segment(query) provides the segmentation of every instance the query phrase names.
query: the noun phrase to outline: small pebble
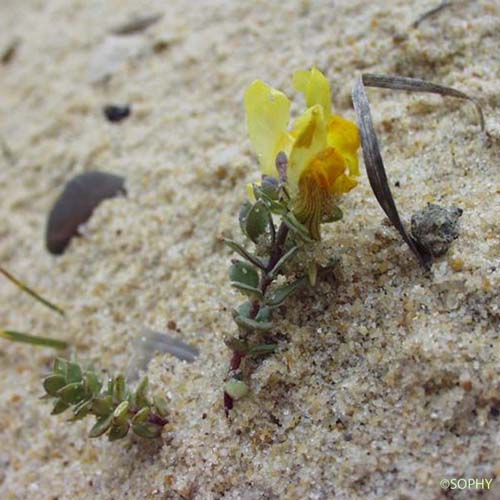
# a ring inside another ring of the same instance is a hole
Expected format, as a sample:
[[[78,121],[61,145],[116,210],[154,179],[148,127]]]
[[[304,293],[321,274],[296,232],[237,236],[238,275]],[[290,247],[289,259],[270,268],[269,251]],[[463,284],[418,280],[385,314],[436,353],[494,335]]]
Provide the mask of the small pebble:
[[[16,56],[17,50],[20,44],[20,40],[16,38],[16,39],[12,40],[6,47],[1,54],[0,59],[2,65],[6,65],[10,63],[14,58]]]
[[[462,271],[464,267],[464,263],[463,259],[459,258],[455,258],[451,260],[450,264],[453,271],[458,272]]]
[[[78,175],[68,181],[63,191],[57,199],[50,212],[47,223],[46,232],[46,246],[49,252],[55,255],[62,254],[73,236],[78,235],[78,227],[89,219],[96,207],[105,199],[114,197],[120,194],[126,194],[123,177],[99,171],[90,171]]]
[[[121,106],[119,105],[106,105],[103,109],[104,116],[106,117],[109,122],[115,123],[119,122],[123,120],[129,116],[132,108],[128,105]]]
[[[161,20],[164,15],[160,13],[155,14],[151,14],[138,17],[130,19],[119,25],[113,28],[112,28],[111,32],[116,35],[127,35],[139,32],[144,30]]]

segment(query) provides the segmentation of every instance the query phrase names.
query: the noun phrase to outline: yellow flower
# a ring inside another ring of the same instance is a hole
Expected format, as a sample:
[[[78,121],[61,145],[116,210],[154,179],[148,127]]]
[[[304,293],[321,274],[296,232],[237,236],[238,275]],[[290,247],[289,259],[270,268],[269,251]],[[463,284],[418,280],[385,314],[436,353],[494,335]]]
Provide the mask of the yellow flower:
[[[314,239],[320,239],[320,219],[331,206],[333,197],[347,192],[357,185],[356,178],[359,174],[357,151],[360,145],[357,125],[331,112],[330,86],[324,75],[314,67],[309,71],[297,71],[293,77],[293,84],[296,89],[305,95],[307,110],[295,120],[292,130],[288,130],[290,115],[290,101],[283,93],[258,80],[254,81],[246,90],[244,99],[249,137],[258,158],[263,175],[279,178],[275,163],[277,154],[282,151],[286,154],[289,160],[287,172],[287,186],[292,202],[292,209],[298,220],[305,225]]]

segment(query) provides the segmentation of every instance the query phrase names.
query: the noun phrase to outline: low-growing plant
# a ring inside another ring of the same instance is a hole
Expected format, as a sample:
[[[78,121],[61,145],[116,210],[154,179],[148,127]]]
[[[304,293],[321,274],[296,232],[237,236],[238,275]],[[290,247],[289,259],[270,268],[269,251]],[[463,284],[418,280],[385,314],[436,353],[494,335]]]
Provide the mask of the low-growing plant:
[[[161,396],[157,395],[151,400],[147,395],[148,381],[147,377],[143,378],[135,390],[129,388],[122,374],[108,379],[104,384],[94,370],[83,370],[79,364],[58,358],[55,362],[51,373],[45,377],[43,384],[46,394],[45,398],[54,399],[53,416],[70,409],[73,415],[71,421],[80,420],[90,415],[95,416],[96,421],[89,434],[93,438],[106,434],[111,442],[124,437],[131,431],[142,438],[155,438],[161,435],[162,429],[167,422],[167,401]]]

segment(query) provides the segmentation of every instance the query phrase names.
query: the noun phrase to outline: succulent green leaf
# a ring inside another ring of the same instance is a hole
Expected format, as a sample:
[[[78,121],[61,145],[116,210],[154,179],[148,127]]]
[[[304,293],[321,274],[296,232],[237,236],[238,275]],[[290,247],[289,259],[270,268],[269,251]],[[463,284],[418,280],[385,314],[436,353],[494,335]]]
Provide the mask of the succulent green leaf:
[[[67,362],[66,373],[66,379],[68,383],[82,382],[82,372],[80,366],[76,363],[71,362]]]
[[[138,385],[135,394],[135,404],[140,408],[151,405],[147,397],[148,379],[147,377],[144,377]]]
[[[266,306],[261,306],[255,318],[250,318],[250,313],[252,309],[252,303],[248,301],[239,306],[236,310],[233,311],[233,316],[238,324],[242,326],[235,318],[239,317],[243,318],[243,322],[246,318],[251,322],[255,322],[259,323],[258,327],[253,329],[257,329],[263,331],[268,329],[266,325],[270,320],[271,316],[271,309]],[[248,322],[244,324],[251,325]],[[270,322],[268,326],[270,327]]]
[[[260,300],[263,300],[263,295],[260,289],[244,284],[245,283],[232,282],[231,285],[232,286],[248,296],[253,297]]]
[[[252,304],[250,301],[246,301],[239,306],[234,314],[238,314],[245,317],[249,317],[251,309],[252,309]]]
[[[271,278],[272,278],[276,277],[278,273],[285,264],[295,256],[298,250],[298,246],[294,246],[284,254],[278,261],[270,272],[269,274]]]
[[[252,241],[257,242],[258,238],[263,234],[264,234],[269,223],[269,219],[270,215],[268,209],[264,203],[259,200],[252,206],[247,215],[246,220],[245,228],[245,232]]]
[[[280,201],[274,197],[274,193],[271,192],[271,190],[267,189],[267,186],[258,186],[254,185],[254,191],[256,198],[260,200],[265,204],[269,211],[275,214],[280,215],[285,215],[288,210],[286,204]],[[277,193],[277,194],[279,198],[279,193]]]
[[[161,417],[163,417],[167,416],[168,412],[168,403],[166,399],[162,396],[158,394],[154,396],[154,405],[158,413]]]
[[[108,395],[109,396],[105,396],[93,399],[92,403],[92,413],[98,416],[109,416],[112,411],[112,397]]]
[[[74,382],[64,386],[57,392],[57,396],[59,396],[65,403],[70,404],[74,404],[80,401],[85,398],[85,393],[83,385],[81,382]]]
[[[262,323],[263,322],[267,322],[271,320],[272,311],[270,307],[265,306],[261,306],[255,318],[255,320]]]
[[[140,410],[133,416],[132,421],[131,419],[132,424],[143,423],[147,421],[151,413],[151,411],[150,407],[146,406]]]
[[[334,206],[330,214],[322,219],[321,223],[332,223],[338,221],[340,221],[343,217],[343,213],[341,209],[337,206]]]
[[[122,425],[112,425],[108,434],[108,438],[110,442],[118,440],[124,438],[127,434],[129,430],[129,425],[130,424],[126,423]]]
[[[158,425],[145,422],[147,423],[137,423],[132,426],[132,431],[137,435],[141,437],[151,439],[156,438],[160,436],[162,432],[162,427]]]
[[[91,393],[92,395],[96,396],[99,394],[102,387],[102,384],[94,372],[86,372],[84,375],[84,384],[86,391]]]
[[[119,403],[125,399],[126,399],[127,394],[126,393],[126,386],[124,376],[120,374],[115,377],[113,387],[113,400],[117,403]]]
[[[56,415],[62,413],[67,409],[69,408],[69,404],[68,404],[64,402],[60,399],[58,399],[55,404],[51,413],[52,415]]]
[[[129,401],[122,401],[116,408],[113,413],[113,426],[121,426],[125,424],[128,420],[129,410]]]
[[[261,184],[259,187],[259,192],[256,197],[264,196],[271,200],[279,200],[279,182],[277,178],[266,175],[263,175]]]
[[[312,242],[314,241],[311,237],[306,227],[298,221],[294,215],[290,212],[283,216],[283,221],[289,229],[306,242]]]
[[[248,318],[249,317],[242,316],[236,313],[234,316],[234,320],[238,325],[246,330],[265,331],[272,329],[273,325],[271,322],[260,322],[256,320]]]
[[[265,269],[265,265],[260,259],[255,256],[251,254],[240,245],[233,240],[228,239],[224,239],[225,244],[234,251],[257,267],[261,269]]]
[[[288,297],[305,284],[307,283],[307,278],[303,277],[289,284],[276,289],[266,297],[266,304],[270,307],[277,307],[281,305]]]
[[[104,434],[110,427],[112,423],[113,415],[111,414],[107,416],[99,418],[94,425],[89,433],[89,437],[93,438],[98,437]]]
[[[66,377],[67,369],[68,362],[65,359],[61,358],[56,358],[55,362],[54,360],[53,372],[59,374],[64,375],[62,376]]]
[[[76,406],[74,407],[73,411],[74,415],[72,419],[70,420],[79,420],[85,417],[91,410],[93,405],[93,401],[91,400],[85,400],[80,403]]]
[[[229,276],[231,281],[237,283],[242,283],[257,289],[259,282],[259,277],[257,272],[254,267],[246,262],[237,260],[231,264],[229,271]]]
[[[252,204],[248,201],[247,201],[241,206],[239,214],[239,221],[240,227],[243,233],[246,234],[246,225],[247,217],[249,212],[252,207]]]
[[[107,391],[106,391],[108,395],[112,396],[114,392],[114,389],[115,379],[111,377],[108,378],[107,387]]]
[[[46,377],[43,382],[43,386],[46,392],[51,396],[56,397],[59,390],[66,385],[66,381],[64,376],[59,374],[53,374]]]
[[[249,390],[248,385],[244,382],[238,379],[232,378],[224,385],[224,390],[232,399],[237,400],[243,398],[247,394]]]

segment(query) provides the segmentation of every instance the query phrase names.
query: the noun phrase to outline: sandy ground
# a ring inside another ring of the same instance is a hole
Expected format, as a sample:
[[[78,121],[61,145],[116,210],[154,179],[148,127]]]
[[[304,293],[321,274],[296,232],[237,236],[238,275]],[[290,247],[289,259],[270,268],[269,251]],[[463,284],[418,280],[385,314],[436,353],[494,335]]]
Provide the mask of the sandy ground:
[[[160,442],[145,443],[133,438],[116,443],[85,438],[92,422],[66,423],[66,416],[49,417],[50,407],[40,400],[40,380],[54,358],[50,350],[0,342],[0,495],[1,499],[139,498],[315,498],[439,498],[445,495],[438,484],[442,478],[493,478],[493,489],[482,498],[500,496],[499,373],[499,287],[500,5],[497,0],[462,1],[412,30],[412,21],[438,1],[301,0],[287,2],[86,0],[2,0],[0,7],[0,51],[19,40],[11,61],[0,66],[0,263],[66,309],[65,321],[21,294],[7,281],[0,281],[1,326],[68,339],[76,346],[79,358],[113,370],[125,368],[131,352],[130,341],[146,325],[166,332],[175,322],[178,334],[201,349],[199,360],[191,366],[164,355],[151,363],[149,377],[170,399],[171,417]],[[425,277],[407,248],[386,224],[363,173],[359,187],[343,199],[344,220],[325,231],[324,249],[344,256],[335,282],[324,282],[287,303],[277,327],[283,338],[279,353],[263,361],[252,376],[252,395],[238,405],[228,421],[223,415],[221,388],[229,356],[222,339],[235,330],[228,310],[242,300],[225,277],[231,253],[220,242],[221,235],[238,236],[236,212],[245,195],[245,183],[259,176],[246,136],[242,103],[243,89],[259,77],[292,95],[291,72],[314,65],[323,69],[332,83],[334,107],[353,119],[350,92],[357,73],[364,71],[418,76],[457,87],[481,98],[492,140],[490,149],[483,146],[472,106],[439,97],[370,90],[369,94],[394,192],[403,213],[407,215],[431,202],[462,207],[461,236]],[[126,177],[129,197],[104,202],[64,255],[56,259],[44,250],[45,216],[65,181],[78,172],[103,169]],[[112,38],[111,29],[132,15],[161,12],[165,16],[143,33]],[[105,121],[100,108],[109,103],[131,103],[132,116],[117,126]],[[454,491],[450,498],[472,498],[478,491]]]

